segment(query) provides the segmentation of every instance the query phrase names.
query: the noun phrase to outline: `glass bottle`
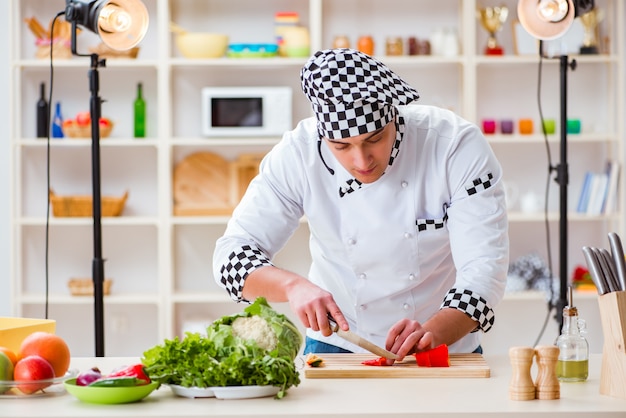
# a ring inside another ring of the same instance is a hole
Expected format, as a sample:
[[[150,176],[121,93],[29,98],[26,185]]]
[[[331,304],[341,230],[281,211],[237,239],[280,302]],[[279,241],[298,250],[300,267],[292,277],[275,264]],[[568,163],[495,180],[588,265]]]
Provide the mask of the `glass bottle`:
[[[137,83],[137,96],[134,102],[134,138],[144,138],[145,136],[146,104],[142,94],[142,83]]]
[[[557,363],[556,372],[558,379],[565,382],[579,382],[586,381],[588,374],[589,344],[582,334],[586,328],[584,320],[579,319],[577,308],[572,305],[572,290],[570,286],[569,293],[569,303],[563,310],[563,326],[561,334],[557,339],[555,344],[560,350]]]
[[[63,123],[63,119],[61,111],[61,106],[60,102],[56,102],[55,112],[52,123],[52,138],[64,138],[63,128],[62,130]]]
[[[37,133],[37,137],[44,138],[48,136],[49,126],[49,106],[47,101],[45,97],[45,83],[40,83],[40,97],[36,105],[37,113],[36,111]]]

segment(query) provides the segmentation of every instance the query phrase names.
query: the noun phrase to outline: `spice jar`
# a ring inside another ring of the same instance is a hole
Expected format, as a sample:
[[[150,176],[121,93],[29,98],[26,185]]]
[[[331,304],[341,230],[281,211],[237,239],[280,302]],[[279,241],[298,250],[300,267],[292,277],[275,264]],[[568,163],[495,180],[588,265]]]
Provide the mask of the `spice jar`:
[[[350,48],[350,41],[348,37],[344,35],[339,35],[334,38],[332,46],[334,48]]]
[[[402,38],[398,37],[388,37],[386,40],[386,55],[390,56],[394,56],[403,55],[403,43]]]
[[[372,37],[370,36],[362,36],[358,39],[357,48],[358,50],[364,53],[369,55],[373,55],[374,53],[374,42]]]
[[[407,42],[408,46],[408,55],[418,55],[419,53],[419,47],[417,38],[412,36],[413,37],[409,37]]]

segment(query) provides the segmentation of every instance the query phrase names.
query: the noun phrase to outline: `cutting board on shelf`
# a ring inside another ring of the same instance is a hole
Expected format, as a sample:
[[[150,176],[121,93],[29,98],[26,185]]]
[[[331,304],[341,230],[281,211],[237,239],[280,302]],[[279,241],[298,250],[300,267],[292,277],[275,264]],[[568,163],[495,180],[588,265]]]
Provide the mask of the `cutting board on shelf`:
[[[196,152],[186,157],[174,167],[173,178],[174,212],[175,216],[226,216],[230,214],[243,195],[249,183],[258,172],[258,167],[263,156],[259,154],[242,154],[234,161],[229,161],[214,153],[208,152]]]
[[[490,368],[481,354],[467,353],[469,354],[450,354],[450,367],[418,367],[413,356],[408,356],[400,363],[396,362],[393,366],[368,366],[361,364],[365,360],[370,360],[377,357],[372,354],[318,354],[324,361],[324,366],[320,367],[305,366],[304,374],[306,378],[444,378],[448,377],[455,378],[490,378]]]

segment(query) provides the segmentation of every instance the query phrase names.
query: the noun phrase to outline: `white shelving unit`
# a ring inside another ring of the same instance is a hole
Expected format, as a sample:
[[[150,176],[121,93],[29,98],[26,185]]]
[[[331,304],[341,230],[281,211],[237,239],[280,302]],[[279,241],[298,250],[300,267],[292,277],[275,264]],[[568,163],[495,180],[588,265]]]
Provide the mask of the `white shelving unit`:
[[[135,355],[190,326],[241,310],[214,282],[210,264],[215,240],[223,233],[228,217],[173,217],[172,173],[174,166],[193,151],[213,151],[231,160],[241,153],[265,153],[281,138],[202,138],[200,131],[200,89],[210,85],[288,85],[294,90],[293,123],[312,114],[308,103],[300,91],[298,74],[305,58],[216,59],[188,60],[179,56],[168,24],[171,20],[191,31],[224,32],[232,42],[273,42],[275,11],[296,10],[311,33],[311,51],[330,47],[334,37],[345,33],[355,47],[358,36],[373,35],[376,54],[419,90],[422,103],[448,107],[478,124],[484,118],[504,119],[538,118],[535,96],[538,56],[514,56],[510,24],[515,18],[515,0],[505,0],[512,14],[499,37],[508,55],[488,58],[481,53],[487,37],[476,18],[476,8],[493,3],[479,0],[387,0],[271,0],[260,2],[241,0],[144,0],[152,20],[137,59],[110,59],[100,70],[102,113],[116,123],[111,137],[101,141],[103,195],[130,194],[122,217],[103,218],[103,251],[106,277],[113,278],[112,294],[105,298],[105,355]],[[46,172],[47,144],[45,139],[35,139],[35,106],[41,81],[50,89],[50,61],[35,59],[35,39],[22,19],[35,16],[44,24],[65,8],[65,0],[10,0],[12,35],[11,65],[13,122],[11,127],[13,224],[12,311],[15,315],[39,317],[44,315],[45,290]],[[597,5],[606,11],[600,32],[610,40],[608,54],[576,57],[579,68],[570,73],[569,114],[582,119],[583,135],[570,135],[570,207],[575,207],[585,170],[601,170],[608,157],[623,161],[624,123],[624,4],[617,0],[596,0]],[[74,355],[93,355],[93,300],[89,297],[70,297],[66,282],[72,277],[91,277],[92,245],[92,218],[50,218],[49,250],[49,316],[58,320],[58,333],[69,340]],[[505,169],[507,182],[515,183],[522,194],[532,190],[543,193],[547,172],[543,139],[538,135],[491,135],[490,140]],[[91,194],[90,140],[50,139],[50,185],[58,195]],[[66,118],[89,108],[88,57],[54,60],[53,103],[60,101]],[[583,263],[581,245],[606,246],[607,231],[622,231],[624,214],[621,205],[618,213],[610,216],[570,216],[570,265]],[[383,56],[386,36],[428,38],[437,29],[453,30],[458,36],[460,54],[453,56]],[[511,208],[511,260],[534,250],[546,256],[543,215],[523,213]],[[275,262],[305,275],[309,265],[307,224],[303,223]],[[543,107],[546,117],[558,118],[558,67],[553,60],[544,60]],[[132,104],[136,83],[142,81],[148,109],[147,139],[132,139]],[[550,194],[552,253],[558,253],[558,185],[553,185]],[[98,43],[98,39],[85,31],[78,36],[80,52]],[[558,157],[558,137],[550,137],[553,159]]]

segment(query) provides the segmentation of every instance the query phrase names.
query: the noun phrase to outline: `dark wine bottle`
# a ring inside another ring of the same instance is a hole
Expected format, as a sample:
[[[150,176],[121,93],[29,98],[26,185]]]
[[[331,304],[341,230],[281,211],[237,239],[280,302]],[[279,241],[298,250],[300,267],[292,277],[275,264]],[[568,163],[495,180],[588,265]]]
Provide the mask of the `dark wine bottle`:
[[[50,117],[49,112],[49,105],[45,97],[45,83],[42,82],[40,85],[40,97],[37,103],[36,107],[37,133],[37,137],[44,138],[48,136],[49,129],[50,125],[49,120]]]

